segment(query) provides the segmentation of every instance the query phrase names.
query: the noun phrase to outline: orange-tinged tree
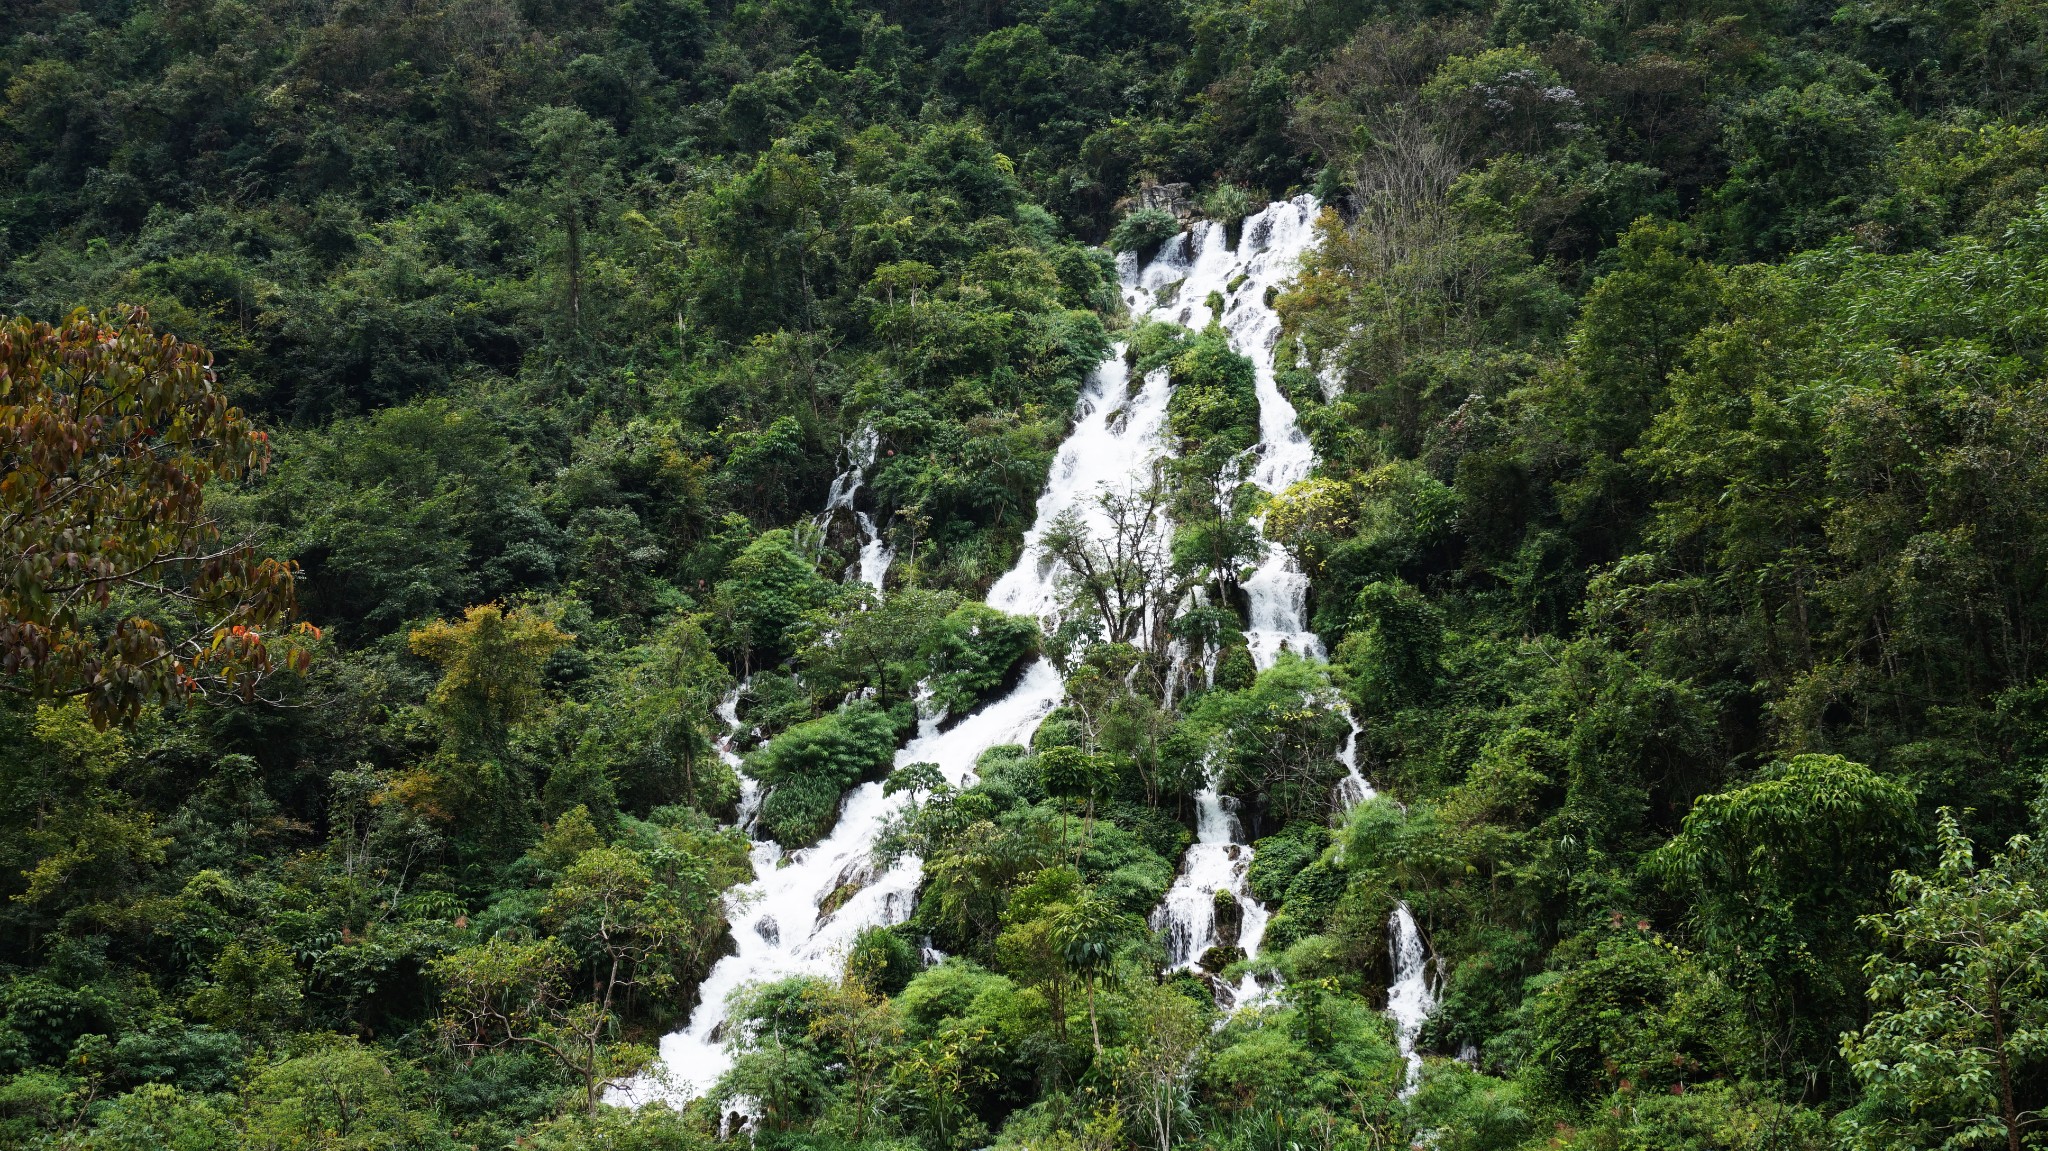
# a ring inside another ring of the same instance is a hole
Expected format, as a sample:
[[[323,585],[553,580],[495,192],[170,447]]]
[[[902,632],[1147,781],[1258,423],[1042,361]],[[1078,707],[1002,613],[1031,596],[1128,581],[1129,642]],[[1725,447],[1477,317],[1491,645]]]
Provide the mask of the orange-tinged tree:
[[[0,690],[42,697],[83,698],[96,724],[129,721],[145,706],[223,691],[251,699],[259,683],[283,663],[304,664],[303,649],[275,659],[271,641],[294,612],[294,572],[291,565],[263,557],[248,540],[224,542],[219,524],[205,510],[204,489],[212,481],[238,479],[268,462],[267,437],[221,394],[206,349],[153,331],[142,308],[103,318],[79,309],[57,326],[18,317],[0,321]]]

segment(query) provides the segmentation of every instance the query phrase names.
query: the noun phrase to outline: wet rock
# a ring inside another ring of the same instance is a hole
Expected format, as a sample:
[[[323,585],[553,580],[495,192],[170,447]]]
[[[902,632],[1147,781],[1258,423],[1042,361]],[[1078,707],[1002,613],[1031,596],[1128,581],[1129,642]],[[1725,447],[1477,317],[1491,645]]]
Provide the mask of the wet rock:
[[[1213,933],[1219,945],[1233,948],[1238,943],[1243,921],[1243,907],[1232,891],[1216,891],[1213,898]]]

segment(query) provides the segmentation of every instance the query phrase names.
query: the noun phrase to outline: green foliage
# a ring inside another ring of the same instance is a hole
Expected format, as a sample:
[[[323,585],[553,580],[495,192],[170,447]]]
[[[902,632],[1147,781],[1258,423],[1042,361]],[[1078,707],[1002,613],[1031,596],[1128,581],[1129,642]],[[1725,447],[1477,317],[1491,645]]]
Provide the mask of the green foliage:
[[[1279,904],[1284,900],[1290,885],[1301,871],[1316,861],[1330,841],[1328,829],[1313,821],[1299,820],[1285,825],[1279,833],[1258,840],[1254,845],[1254,856],[1248,872],[1248,886],[1253,896],[1268,904]]]
[[[1739,1048],[1738,1001],[1727,987],[1701,970],[1693,959],[1635,924],[1625,923],[1584,941],[1593,953],[1568,971],[1544,980],[1527,1002],[1529,1043],[1525,1066],[1548,1095],[1592,1099],[1620,1089],[1668,1092],[1673,1085],[1723,1074],[1745,1055]]]
[[[848,982],[863,987],[878,995],[899,995],[919,969],[918,955],[908,942],[899,933],[875,926],[861,932],[847,956],[844,979]]]
[[[923,653],[931,704],[953,715],[962,715],[993,694],[1039,652],[1040,634],[1037,624],[1028,618],[1005,614],[978,602],[963,603],[946,615]]]
[[[457,754],[486,755],[503,747],[512,727],[529,717],[541,702],[541,668],[550,655],[575,639],[532,611],[517,610],[507,614],[492,604],[471,608],[460,625],[437,621],[409,635],[411,651],[441,666],[445,673],[429,699]]]
[[[1896,874],[1893,885],[1896,909],[1866,918],[1884,948],[1869,960],[1870,998],[1876,1010],[1861,1030],[1842,1035],[1842,1051],[1868,1094],[1845,1118],[1852,1145],[1860,1147],[1938,1146],[1955,1148],[2020,1144],[2034,1125],[2039,1040],[2048,991],[2041,957],[2048,920],[2037,886],[2040,863],[2033,840],[2021,837],[1980,869],[1952,811],[1942,811],[1938,831],[1940,858],[1932,875]]]
[[[1258,432],[1258,407],[1252,361],[1230,348],[1226,332],[1213,323],[1176,354],[1169,364],[1174,389],[1169,404],[1169,425],[1182,442],[1183,455],[1194,454],[1221,460],[1256,443]]]
[[[1181,230],[1181,223],[1172,212],[1158,208],[1140,208],[1127,214],[1119,220],[1109,237],[1108,243],[1115,251],[1131,253],[1141,260],[1148,260],[1164,242],[1177,236]]]
[[[1285,653],[1274,666],[1259,672],[1255,681],[1241,690],[1212,692],[1200,698],[1190,719],[1195,730],[1212,734],[1224,767],[1224,787],[1228,792],[1261,795],[1275,816],[1284,821],[1326,813],[1332,788],[1344,772],[1336,757],[1347,726],[1339,707],[1341,703],[1322,667]]]
[[[1241,1139],[1265,1127],[1275,1135],[1319,1128],[1349,1133],[1382,1116],[1345,1113],[1346,1090],[1384,1090],[1405,1074],[1383,1017],[1358,1000],[1311,987],[1289,997],[1287,1005],[1268,1018],[1239,1019],[1226,1024],[1200,1074],[1198,1088]],[[1277,1112],[1274,1100],[1291,1100],[1293,1113]]]
[[[192,995],[187,1004],[192,1013],[222,1028],[268,1036],[295,1023],[303,996],[299,976],[290,953],[274,940],[264,939],[252,945],[241,939],[229,943],[211,965],[209,984]]]
[[[841,794],[855,783],[879,774],[892,760],[900,732],[898,719],[868,701],[859,700],[821,718],[797,724],[749,755],[746,772],[771,788],[759,812],[762,831],[779,842],[793,846],[808,844],[822,838],[834,822]]]
[[[375,1051],[352,1040],[329,1037],[316,1040],[308,1053],[279,1060],[257,1071],[249,1086],[245,1113],[248,1135],[255,1145],[309,1151],[314,1148],[361,1149],[397,1147],[433,1148],[451,1146],[444,1133],[436,1129],[431,1113],[414,1104],[422,1084],[408,1082]]]
[[[924,706],[939,712],[964,715],[1002,683],[1037,650],[1038,630],[1034,623],[961,598],[950,591],[904,588],[883,597],[864,588],[846,595],[832,610],[812,614],[804,629],[806,640],[797,657],[807,680],[820,694],[853,693],[871,688],[880,703],[899,702],[914,695],[921,684],[928,693]]]
[[[1433,607],[1415,589],[1404,583],[1374,582],[1359,591],[1354,624],[1337,655],[1350,676],[1352,692],[1374,713],[1428,700],[1441,675],[1442,620]]]
[[[790,534],[776,530],[757,537],[729,564],[728,577],[717,585],[712,602],[721,645],[746,668],[775,665],[795,652],[796,630],[803,616],[830,600],[832,586],[820,577],[812,563],[794,550]]]
[[[883,777],[917,718],[962,717],[1042,653],[1069,676],[1057,710],[954,787],[926,764],[898,769],[882,856],[922,861],[910,922],[858,936],[843,975],[752,988],[726,1031],[737,1058],[721,1097],[759,1100],[761,1148],[1718,1148],[2009,1146],[2039,1139],[2032,841],[1974,865],[1963,846],[2026,832],[2044,758],[2041,340],[2048,229],[2043,20],[2031,3],[1689,6],[1581,0],[926,6],[839,2],[272,6],[141,0],[16,6],[0,35],[0,297],[32,320],[138,302],[274,449],[270,466],[173,494],[236,558],[294,563],[312,667],[249,698],[138,687],[162,709],[0,702],[0,1137],[9,1147],[711,1147],[722,1101],[625,1111],[591,1104],[685,1015],[727,938],[724,893],[751,874],[728,751],[769,786],[759,828],[794,848],[825,833],[847,788]],[[1270,288],[1277,385],[1318,453],[1316,472],[1277,496],[1245,484],[1261,427],[1255,373],[1224,332],[1126,320],[1115,270],[1180,236],[1147,187],[1179,191],[1244,256],[1265,243],[1249,213],[1311,187],[1326,207],[1297,278]],[[1171,458],[1147,488],[1106,495],[1114,529],[1047,533],[1070,578],[1053,631],[975,602],[1014,563],[1078,394],[1119,331],[1132,373],[1169,372]],[[1273,917],[1249,972],[1282,980],[1260,1010],[1219,1018],[1206,974],[1165,976],[1147,917],[1177,873],[1195,790],[1218,770],[1253,848],[1246,881]],[[147,451],[177,429],[9,418],[8,497],[40,516],[16,543],[29,568],[82,550],[48,510],[73,460]],[[1252,659],[1241,585],[1265,538],[1296,560],[1329,662]],[[1412,909],[1441,982],[1416,1095],[1380,1011],[1394,901]],[[73,589],[81,626],[144,617],[181,637],[213,611],[145,573]],[[876,449],[853,499],[895,556],[882,592],[845,579],[865,535],[822,498],[869,431]],[[0,389],[8,413],[104,386],[40,368]],[[1335,812],[1338,750],[1350,741],[1382,800]]]
[[[1888,103],[1879,92],[1848,91],[1822,80],[1802,87],[1777,87],[1738,109],[1728,125],[1726,147],[1733,163],[1727,182],[1717,191],[1726,243],[1735,251],[1773,256],[1819,243],[1842,230],[1877,180],[1875,165],[1886,144],[1884,118]]]
[[[148,1083],[107,1102],[83,1145],[104,1151],[211,1151],[232,1147],[227,1120],[220,1107],[204,1096],[192,1096],[168,1084]]]
[[[1871,904],[1912,840],[1915,798],[1909,788],[1835,756],[1803,755],[1763,771],[1754,783],[1696,801],[1679,833],[1645,860],[1650,869],[1690,898],[1695,933],[1701,944],[1718,952],[1724,977],[1775,1016],[1771,1027],[1792,1055],[1827,1047],[1856,1013],[1843,999],[1862,949],[1850,940],[1855,915]]]

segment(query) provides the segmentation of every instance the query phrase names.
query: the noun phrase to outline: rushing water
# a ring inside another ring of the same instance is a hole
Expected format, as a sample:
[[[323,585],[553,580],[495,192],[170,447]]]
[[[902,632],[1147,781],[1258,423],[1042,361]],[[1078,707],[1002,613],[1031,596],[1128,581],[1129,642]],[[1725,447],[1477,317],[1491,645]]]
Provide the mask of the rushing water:
[[[1308,476],[1316,461],[1313,449],[1297,424],[1294,410],[1274,383],[1274,353],[1280,332],[1280,318],[1266,302],[1267,292],[1292,278],[1301,256],[1314,241],[1315,200],[1306,196],[1274,204],[1244,221],[1239,242],[1233,249],[1223,225],[1204,221],[1169,244],[1147,268],[1126,278],[1126,301],[1134,313],[1200,331],[1213,320],[1224,329],[1233,348],[1255,364],[1261,438],[1247,478],[1264,491],[1276,493]],[[1229,797],[1220,794],[1214,772],[1197,797],[1197,841],[1186,853],[1175,881],[1151,919],[1166,938],[1170,968],[1195,969],[1210,947],[1233,944],[1255,957],[1263,938],[1269,911],[1248,892],[1248,871],[1253,855]],[[1270,668],[1283,650],[1319,657],[1322,645],[1305,624],[1307,581],[1282,548],[1269,548],[1257,570],[1241,583],[1248,607],[1246,638],[1256,666]],[[1263,988],[1249,975],[1236,987],[1218,987],[1219,1001],[1242,1008],[1261,997]],[[1234,912],[1219,922],[1218,907],[1234,904]],[[1212,652],[1203,673],[1213,677]]]
[[[786,853],[771,841],[753,845],[754,880],[728,897],[737,952],[714,965],[687,1026],[661,1040],[658,1070],[612,1089],[613,1102],[682,1101],[705,1093],[731,1064],[724,1045],[729,995],[748,983],[802,974],[837,977],[853,938],[868,927],[898,924],[910,916],[922,866],[914,856],[878,869],[872,851],[883,828],[909,797],[884,795],[881,783],[866,783],[846,794],[834,830],[815,846]],[[1132,310],[1200,330],[1212,317],[1206,298],[1218,292],[1232,345],[1256,363],[1262,439],[1250,479],[1273,493],[1309,475],[1315,455],[1274,381],[1273,356],[1280,320],[1265,303],[1266,289],[1286,281],[1314,237],[1315,201],[1305,196],[1277,203],[1245,222],[1239,247],[1229,248],[1222,227],[1205,222],[1172,242],[1142,268],[1127,259],[1121,271]],[[1162,454],[1169,385],[1163,369],[1132,382],[1119,347],[1094,373],[1079,402],[1074,428],[1056,455],[1018,563],[993,586],[987,602],[1001,610],[1050,620],[1058,612],[1059,570],[1036,546],[1056,517],[1075,508],[1099,535],[1109,527],[1098,496],[1145,486]],[[1217,940],[1216,893],[1225,892],[1238,903],[1236,942],[1256,955],[1268,914],[1244,889],[1252,853],[1230,805],[1212,783],[1197,796],[1198,837],[1155,920],[1165,929],[1178,966],[1192,965]],[[1052,664],[1039,659],[1007,693],[946,729],[928,720],[894,762],[935,762],[956,787],[970,782],[980,753],[996,745],[1025,742],[1063,695],[1063,684]],[[1271,666],[1283,649],[1320,658],[1322,646],[1305,624],[1307,581],[1282,549],[1273,548],[1243,585],[1251,609],[1247,638],[1259,667]],[[880,589],[891,558],[871,518],[853,504],[878,446],[872,430],[863,429],[848,446],[848,467],[832,484],[824,517],[850,512],[864,536],[857,578]],[[741,826],[750,827],[761,798],[759,785],[742,774]],[[720,750],[737,764],[730,745],[739,738],[736,693],[721,710],[731,729]],[[1241,1006],[1262,993],[1249,976],[1230,996]],[[1372,793],[1360,776],[1346,800]],[[1412,1056],[1413,1034],[1403,1024],[1403,1050]],[[1166,303],[1161,291],[1178,280],[1181,289]]]
[[[1388,926],[1389,951],[1394,979],[1389,988],[1387,1010],[1395,1023],[1398,1047],[1408,1063],[1403,1096],[1412,1094],[1420,1084],[1422,1059],[1417,1049],[1417,1042],[1423,1026],[1435,1006],[1435,993],[1430,981],[1428,957],[1417,925],[1406,902],[1399,901],[1390,916]]]
[[[832,520],[842,513],[851,516],[863,542],[856,564],[849,569],[848,576],[880,591],[894,557],[871,514],[855,506],[855,498],[864,484],[867,470],[875,464],[880,438],[872,427],[862,426],[846,444],[847,466],[832,482],[824,510],[812,521],[823,532],[829,532]]]
[[[1290,279],[1315,238],[1316,201],[1306,195],[1270,206],[1244,222],[1240,244],[1232,250],[1220,224],[1200,223],[1125,285],[1131,310],[1199,331],[1213,319],[1227,331],[1232,348],[1254,362],[1261,436],[1248,478],[1263,491],[1276,494],[1309,476],[1317,461],[1313,448],[1276,381],[1274,352],[1280,337],[1280,316],[1266,303],[1268,289]],[[1198,836],[1152,922],[1166,936],[1170,967],[1193,969],[1210,946],[1230,942],[1228,924],[1219,929],[1215,913],[1219,893],[1237,904],[1236,944],[1256,956],[1268,914],[1246,889],[1252,851],[1227,798],[1219,794],[1213,779],[1197,796]],[[1306,622],[1308,581],[1285,549],[1268,545],[1258,568],[1240,584],[1247,600],[1247,641],[1257,667],[1271,667],[1282,650],[1322,659],[1324,648]],[[1408,906],[1400,902],[1389,919],[1389,944],[1392,976],[1387,1005],[1408,1070],[1408,1091],[1419,1081],[1421,1059],[1415,1047],[1423,1024],[1435,1006],[1425,945]],[[1350,729],[1337,756],[1346,770],[1332,797],[1345,811],[1377,794],[1357,764],[1358,723],[1347,714]],[[1264,997],[1249,975],[1235,988],[1219,988],[1219,998],[1243,1008]],[[1212,293],[1220,298],[1220,314],[1210,303]]]
[[[921,877],[921,862],[912,856],[878,869],[872,851],[889,817],[900,810],[909,797],[884,795],[880,782],[857,786],[843,799],[838,822],[823,842],[786,853],[774,842],[754,843],[755,880],[732,893],[727,904],[738,951],[716,964],[700,989],[700,1001],[685,1028],[662,1039],[657,1071],[612,1089],[611,1099],[624,1104],[693,1098],[706,1092],[731,1064],[724,1043],[728,996],[745,984],[802,974],[838,977],[849,945],[863,929],[907,920]],[[1074,429],[1057,453],[1020,561],[993,587],[987,602],[1005,611],[1047,618],[1057,610],[1058,566],[1044,561],[1035,546],[1056,516],[1077,508],[1097,531],[1105,529],[1098,495],[1145,485],[1160,453],[1167,398],[1165,373],[1154,373],[1132,394],[1120,347],[1094,374],[1080,399]],[[930,720],[896,756],[897,765],[932,761],[956,787],[968,783],[980,754],[992,746],[1026,742],[1063,695],[1063,680],[1048,661],[1031,664],[1010,691],[944,730]],[[851,510],[869,527],[851,501],[875,452],[872,439],[858,438],[849,453],[853,465],[832,485],[827,510]],[[860,578],[878,587],[886,568],[886,551],[871,564],[864,548]],[[758,786],[742,775],[743,812],[758,804]]]
[[[1421,1031],[1436,1005],[1436,988],[1430,980],[1430,958],[1411,910],[1405,901],[1398,901],[1388,919],[1388,948],[1392,979],[1388,991],[1387,1012],[1394,1022],[1398,1047],[1408,1066],[1402,1097],[1412,1094],[1419,1087],[1423,1061],[1417,1047]],[[1348,773],[1336,786],[1336,799],[1342,809],[1347,810],[1375,797],[1376,791],[1362,774],[1357,764],[1357,738],[1363,729],[1347,714],[1351,727],[1338,757]]]

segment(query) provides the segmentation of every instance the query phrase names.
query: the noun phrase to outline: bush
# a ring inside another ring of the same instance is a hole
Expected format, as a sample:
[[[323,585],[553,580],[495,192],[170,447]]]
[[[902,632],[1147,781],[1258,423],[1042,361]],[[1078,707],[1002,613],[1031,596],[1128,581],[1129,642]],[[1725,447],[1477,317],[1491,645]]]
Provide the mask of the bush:
[[[812,845],[831,831],[844,789],[825,779],[816,777],[796,777],[775,786],[763,802],[759,816],[759,828],[765,836],[789,848]]]
[[[1298,820],[1289,824],[1276,834],[1257,841],[1248,873],[1249,888],[1254,897],[1268,904],[1276,904],[1286,897],[1290,884],[1303,870],[1318,859],[1331,838],[1327,827],[1305,820]]]
[[[771,787],[760,814],[762,831],[787,847],[806,846],[823,837],[830,829],[842,792],[864,779],[878,774],[890,764],[902,729],[897,716],[866,701],[856,701],[834,713],[793,726],[748,756],[747,773]]]
[[[857,983],[876,994],[892,996],[899,995],[919,970],[919,956],[908,940],[896,931],[881,927],[869,927],[857,936],[846,960],[845,977],[848,982]]]
[[[1026,617],[1009,615],[980,603],[964,603],[948,614],[942,622],[930,649],[928,682],[932,704],[955,716],[966,713],[1004,684],[1022,663],[1038,654],[1040,635],[1036,622]]]
[[[1255,210],[1254,198],[1241,186],[1226,182],[1218,185],[1201,198],[1201,208],[1204,215],[1227,226],[1237,224]]]
[[[1133,253],[1142,261],[1150,258],[1164,242],[1178,235],[1181,229],[1179,220],[1173,213],[1157,208],[1146,208],[1133,211],[1120,220],[1110,234],[1109,245],[1116,251]]]
[[[1183,441],[1183,449],[1191,452],[1214,441],[1226,454],[1243,451],[1258,441],[1259,403],[1256,390],[1256,371],[1252,361],[1230,347],[1226,331],[1213,323],[1190,342],[1169,364],[1174,390],[1169,402],[1169,420],[1173,433]]]

